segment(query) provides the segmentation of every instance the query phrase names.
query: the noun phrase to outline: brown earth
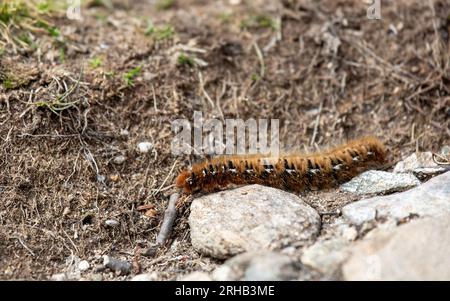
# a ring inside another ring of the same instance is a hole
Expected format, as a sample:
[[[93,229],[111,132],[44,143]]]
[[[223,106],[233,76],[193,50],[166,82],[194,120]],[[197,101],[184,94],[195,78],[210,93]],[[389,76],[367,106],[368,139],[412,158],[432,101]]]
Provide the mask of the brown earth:
[[[112,5],[86,5],[82,10],[83,21],[69,20],[62,12],[43,16],[61,32],[57,38],[44,30],[33,30],[28,45],[8,40],[1,26],[0,48],[0,138],[0,279],[44,279],[67,269],[66,259],[71,255],[88,260],[93,267],[82,276],[89,278],[105,254],[134,262],[134,271],[157,271],[159,279],[172,279],[193,271],[208,271],[221,262],[197,255],[189,243],[188,203],[182,204],[169,247],[154,254],[138,255],[155,241],[177,170],[199,158],[175,157],[169,152],[173,134],[170,121],[180,118],[192,119],[193,111],[202,111],[205,118],[276,118],[280,120],[280,136],[285,149],[307,146],[316,148],[364,135],[379,136],[390,149],[390,161],[394,162],[417,149],[437,151],[444,145],[450,145],[450,55],[449,51],[450,5],[449,1],[382,1],[382,20],[369,20],[366,15],[367,3],[352,0],[328,1],[241,1],[236,6],[229,1],[176,1],[166,9],[156,8],[152,1],[113,1]],[[326,193],[322,198],[316,194],[306,197],[318,211],[334,210],[347,202]],[[138,154],[135,146],[142,141],[151,141],[155,148],[148,154]],[[126,157],[124,164],[114,164],[114,158],[120,154]],[[107,272],[103,272],[104,279],[126,279]],[[118,227],[105,226],[108,218],[119,221]],[[9,36],[19,35],[21,30],[10,27]],[[149,17],[153,23],[153,31],[147,29]]]

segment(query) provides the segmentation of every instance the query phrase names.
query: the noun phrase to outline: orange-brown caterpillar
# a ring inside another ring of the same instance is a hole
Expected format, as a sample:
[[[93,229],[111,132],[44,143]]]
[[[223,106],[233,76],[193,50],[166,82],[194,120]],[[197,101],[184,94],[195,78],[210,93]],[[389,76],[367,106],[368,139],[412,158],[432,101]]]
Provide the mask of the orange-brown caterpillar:
[[[334,187],[349,180],[358,174],[365,170],[379,166],[385,161],[386,153],[384,145],[377,139],[373,137],[365,137],[334,148],[326,152],[302,155],[291,154],[275,157],[269,157],[261,155],[229,156],[221,156],[193,165],[190,170],[183,170],[176,179],[176,187],[183,188],[184,192],[190,194],[198,192],[210,192],[224,188],[232,184],[259,184],[296,192],[329,188]]]

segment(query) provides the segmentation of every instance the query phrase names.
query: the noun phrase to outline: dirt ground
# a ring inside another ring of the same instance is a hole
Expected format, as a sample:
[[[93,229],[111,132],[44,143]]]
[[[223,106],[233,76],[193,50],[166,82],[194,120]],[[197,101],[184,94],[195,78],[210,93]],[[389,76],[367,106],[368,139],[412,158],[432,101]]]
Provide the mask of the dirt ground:
[[[181,206],[169,247],[152,254],[140,254],[155,241],[169,195],[175,190],[172,184],[178,171],[199,157],[172,157],[169,146],[174,136],[170,122],[179,118],[192,119],[193,111],[202,111],[205,118],[275,118],[280,120],[280,137],[285,149],[319,148],[364,135],[376,135],[388,145],[390,162],[395,162],[416,149],[438,151],[444,145],[450,145],[450,1],[382,1],[381,20],[368,20],[366,13],[369,3],[353,0],[302,1],[298,0],[218,1],[196,0],[136,1],[85,1],[81,11],[83,21],[69,20],[64,12],[42,9],[31,17],[10,17],[0,10],[0,208],[0,279],[46,279],[69,268],[67,260],[71,255],[90,261],[89,276],[101,262],[102,254],[133,261],[134,273],[156,271],[159,279],[173,279],[193,271],[211,271],[220,261],[202,257],[193,250],[189,242],[188,203]],[[324,211],[337,208],[346,202],[320,203],[320,195],[307,197],[314,207]],[[143,155],[136,150],[137,143],[148,140],[154,146],[151,152]],[[126,279],[109,272],[103,272],[104,279]],[[126,158],[122,164],[115,163],[115,158],[121,155]],[[109,227],[105,222],[112,219],[120,223]]]

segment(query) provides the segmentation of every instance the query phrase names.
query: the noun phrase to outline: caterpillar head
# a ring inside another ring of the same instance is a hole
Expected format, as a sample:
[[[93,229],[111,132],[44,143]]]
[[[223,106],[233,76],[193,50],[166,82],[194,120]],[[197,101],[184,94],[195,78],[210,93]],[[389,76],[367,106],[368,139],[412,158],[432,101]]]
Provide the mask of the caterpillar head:
[[[177,177],[176,179],[176,183],[175,183],[178,188],[182,188],[183,189],[185,193],[191,193],[193,189],[192,188],[195,183],[194,184],[194,179],[191,177],[193,176],[192,172],[191,172],[187,170],[183,170]]]

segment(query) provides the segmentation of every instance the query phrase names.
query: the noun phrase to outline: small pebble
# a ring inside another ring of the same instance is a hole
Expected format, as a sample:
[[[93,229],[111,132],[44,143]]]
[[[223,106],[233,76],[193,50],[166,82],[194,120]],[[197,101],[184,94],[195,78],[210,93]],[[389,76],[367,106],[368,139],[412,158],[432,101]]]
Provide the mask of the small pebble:
[[[104,175],[98,174],[96,178],[97,178],[97,182],[102,183],[104,183],[106,179],[106,177]]]
[[[126,261],[116,259],[106,255],[104,255],[103,258],[103,263],[104,267],[109,268],[109,269],[122,275],[125,275],[130,273],[132,268],[132,264]]]
[[[125,156],[121,155],[117,156],[113,159],[113,161],[114,163],[118,165],[119,165],[125,162],[126,159]]]
[[[153,144],[149,142],[142,142],[137,145],[137,147],[139,152],[144,154],[149,152],[153,147]]]
[[[150,273],[146,273],[137,275],[132,278],[131,281],[156,281],[158,278],[158,274],[154,272]]]
[[[88,261],[84,260],[79,262],[78,267],[79,271],[83,272],[84,271],[88,270],[90,267],[90,265]]]
[[[50,280],[55,281],[67,281],[68,279],[67,275],[64,273],[58,273],[60,274],[55,274],[50,277]]]
[[[103,281],[103,276],[101,274],[97,273],[93,274],[90,277],[91,280],[94,281]]]
[[[105,225],[111,227],[115,227],[119,225],[119,221],[118,221],[114,219],[109,219],[105,221]]]

